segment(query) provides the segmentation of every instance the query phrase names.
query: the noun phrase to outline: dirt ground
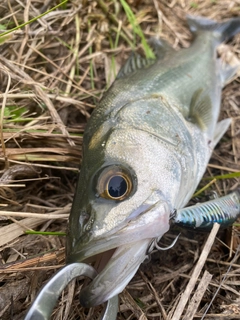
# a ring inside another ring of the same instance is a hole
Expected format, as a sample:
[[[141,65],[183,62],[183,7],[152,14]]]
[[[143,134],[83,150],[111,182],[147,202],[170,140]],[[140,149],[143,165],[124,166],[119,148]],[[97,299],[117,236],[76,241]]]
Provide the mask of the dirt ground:
[[[0,122],[0,319],[22,320],[39,290],[65,262],[65,235],[53,235],[25,234],[26,230],[57,232],[66,232],[68,215],[71,207],[81,159],[82,137],[87,120],[106,89],[112,83],[117,72],[134,48],[140,48],[140,38],[134,34],[120,1],[86,1],[70,0],[51,11],[61,1],[17,0],[6,0],[0,2],[0,33],[6,32],[32,19],[32,22],[0,38],[0,97],[1,101]],[[174,248],[167,251],[153,252],[148,263],[144,263],[126,289],[121,293],[118,320],[123,319],[172,319],[174,312],[199,260],[208,235],[184,230]],[[239,226],[234,226],[218,233],[186,306],[176,319],[240,319],[240,279]],[[191,42],[191,34],[186,22],[186,14],[203,16],[220,21],[224,19],[240,16],[240,0],[214,0],[162,0],[127,0],[147,40],[153,36],[160,36],[177,49],[188,47]],[[221,119],[232,117],[232,125],[213,153],[204,178],[240,172],[240,110],[239,74],[223,89]],[[98,319],[102,306],[89,309],[82,308],[78,298],[82,283],[74,280],[62,294],[51,319]],[[193,201],[205,201],[214,190],[221,196],[238,186],[239,178],[233,177],[228,179],[214,180],[210,187]],[[228,43],[220,46],[219,55],[232,66],[240,63],[240,33]],[[203,292],[203,297],[192,297],[201,279],[205,282],[209,274],[212,276]],[[161,245],[169,245],[180,231],[173,228],[161,241]],[[210,180],[202,180],[199,189],[207,184]],[[46,15],[33,19],[50,10]]]

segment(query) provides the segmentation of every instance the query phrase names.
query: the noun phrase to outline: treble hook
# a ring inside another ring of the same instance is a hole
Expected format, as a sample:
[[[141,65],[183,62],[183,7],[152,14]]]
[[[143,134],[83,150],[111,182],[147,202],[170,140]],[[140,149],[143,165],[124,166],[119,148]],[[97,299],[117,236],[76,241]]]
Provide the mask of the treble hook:
[[[49,320],[54,307],[57,302],[58,298],[65,287],[75,278],[81,276],[86,276],[92,279],[96,277],[97,273],[94,268],[84,263],[73,263],[67,265],[54,275],[42,289],[35,300],[24,319],[25,320]],[[105,310],[103,310],[103,315],[101,315],[99,320],[115,320],[117,316],[118,306],[118,295],[108,300]]]
[[[161,249],[161,251],[165,251],[171,249],[176,243],[181,233],[179,233],[172,243],[168,246],[166,247],[162,247],[157,244],[158,240],[158,238],[155,238],[154,241],[154,245],[156,249],[160,251]]]

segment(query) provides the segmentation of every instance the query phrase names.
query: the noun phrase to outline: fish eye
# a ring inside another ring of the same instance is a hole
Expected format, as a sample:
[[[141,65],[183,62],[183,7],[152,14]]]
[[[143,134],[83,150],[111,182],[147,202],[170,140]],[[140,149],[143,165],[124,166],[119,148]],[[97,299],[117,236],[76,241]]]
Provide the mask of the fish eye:
[[[99,195],[100,196],[107,199],[116,200],[123,200],[131,193],[132,189],[132,181],[130,173],[129,173],[121,168],[116,166],[112,166],[114,167],[109,167],[103,170],[98,179],[97,184],[97,191]]]

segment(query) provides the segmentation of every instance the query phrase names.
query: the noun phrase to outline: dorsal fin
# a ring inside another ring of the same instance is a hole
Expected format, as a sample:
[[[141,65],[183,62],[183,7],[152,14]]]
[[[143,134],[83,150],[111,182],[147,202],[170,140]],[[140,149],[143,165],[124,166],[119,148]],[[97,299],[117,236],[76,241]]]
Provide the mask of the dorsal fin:
[[[203,89],[199,89],[197,90],[196,90],[192,97],[190,105],[189,117],[192,122],[197,124],[202,130],[205,130],[211,125],[212,121],[212,115],[211,111],[212,109],[211,105],[212,103],[209,95],[203,95]]]
[[[135,52],[132,52],[132,53],[123,66],[120,70],[116,78],[116,79],[123,78],[128,75],[140,69],[146,68],[147,67],[153,64],[156,60],[157,59],[148,59]],[[149,39],[149,44],[152,49],[158,60],[163,59],[166,55],[175,51],[165,40],[154,38]]]
[[[176,52],[166,40],[157,38],[152,38],[149,40],[149,44],[157,58],[158,59],[163,59],[166,55],[171,53]]]
[[[140,69],[147,67],[155,62],[155,59],[148,59],[143,57],[139,54],[135,52],[133,52],[127,60],[123,66],[120,70],[116,78],[117,79],[122,78]]]

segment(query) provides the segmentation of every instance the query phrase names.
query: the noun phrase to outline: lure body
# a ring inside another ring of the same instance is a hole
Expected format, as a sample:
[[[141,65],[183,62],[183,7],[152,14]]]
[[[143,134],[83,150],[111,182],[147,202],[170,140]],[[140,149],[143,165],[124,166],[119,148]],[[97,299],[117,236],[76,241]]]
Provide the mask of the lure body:
[[[173,218],[173,222],[177,225],[184,227],[190,227],[188,228],[207,230],[211,229],[214,223],[219,223],[223,227],[227,227],[231,225],[240,215],[240,189],[236,189],[236,190],[223,197],[217,198],[216,199],[192,206],[177,210]]]

